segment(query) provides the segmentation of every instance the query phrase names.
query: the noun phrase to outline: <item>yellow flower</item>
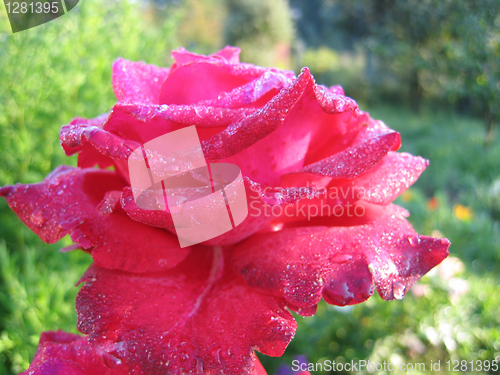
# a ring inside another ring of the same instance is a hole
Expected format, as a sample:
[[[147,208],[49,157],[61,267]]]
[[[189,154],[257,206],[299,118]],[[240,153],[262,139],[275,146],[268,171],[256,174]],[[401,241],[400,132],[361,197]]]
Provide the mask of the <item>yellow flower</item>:
[[[470,221],[473,217],[473,212],[471,208],[458,204],[457,204],[453,206],[453,211],[455,215],[459,220],[464,221]]]
[[[412,201],[414,196],[413,192],[409,189],[402,193],[401,198],[404,202],[408,202]]]

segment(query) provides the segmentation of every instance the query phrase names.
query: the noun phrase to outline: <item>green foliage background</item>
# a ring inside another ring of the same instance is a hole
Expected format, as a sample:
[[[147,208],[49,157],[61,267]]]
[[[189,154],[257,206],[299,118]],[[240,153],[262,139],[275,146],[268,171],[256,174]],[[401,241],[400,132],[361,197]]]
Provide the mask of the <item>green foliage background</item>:
[[[5,10],[0,5],[0,185],[38,182],[57,165],[64,164],[76,165],[76,159],[66,157],[59,145],[58,134],[61,126],[78,116],[91,118],[109,110],[116,100],[111,87],[111,68],[113,60],[119,56],[132,60],[142,60],[164,66],[169,65],[170,51],[177,48],[175,33],[179,18],[178,10],[161,16],[147,5],[129,1],[111,1],[85,0],[66,15],[44,25],[11,35]],[[44,244],[20,222],[8,207],[5,200],[0,199],[0,374],[18,373],[28,367],[42,331],[61,329],[76,333],[76,314],[74,308],[74,300],[77,290],[74,286],[92,260],[79,252],[64,254],[57,252],[67,241],[51,246]]]
[[[75,159],[65,157],[59,146],[58,133],[61,126],[77,116],[92,117],[109,110],[115,101],[110,81],[112,61],[118,56],[165,66],[170,65],[170,50],[182,45],[196,52],[211,53],[227,43],[243,46],[243,61],[297,69],[308,64],[320,83],[343,83],[347,93],[360,101],[362,108],[402,133],[403,150],[430,159],[431,165],[414,186],[396,201],[412,212],[410,220],[420,234],[447,236],[452,242],[451,253],[463,263],[453,280],[443,278],[437,270],[420,281],[426,292],[419,297],[410,291],[404,301],[383,302],[377,296],[362,305],[340,309],[321,303],[315,318],[298,318],[299,326],[296,337],[282,359],[260,358],[271,375],[281,363],[290,366],[294,354],[305,354],[310,361],[363,359],[409,363],[453,360],[500,359],[499,277],[500,245],[500,143],[493,137],[488,147],[484,147],[483,119],[473,117],[478,111],[456,113],[456,104],[469,96],[477,99],[483,94],[497,101],[499,87],[494,77],[498,73],[479,47],[476,55],[467,52],[484,34],[480,30],[487,29],[495,35],[497,18],[474,13],[464,13],[470,25],[460,23],[460,12],[454,12],[448,28],[455,34],[441,34],[442,28],[436,27],[442,40],[435,39],[418,54],[405,54],[404,49],[412,47],[402,33],[398,34],[398,45],[387,44],[387,30],[403,27],[394,16],[386,30],[372,23],[373,33],[361,27],[344,28],[341,21],[349,19],[352,9],[348,7],[341,16],[339,1],[313,0],[307,2],[247,0],[125,1],[84,0],[67,15],[45,25],[11,35],[4,9],[0,8],[0,185],[37,182],[59,164],[75,164]],[[74,286],[90,262],[90,257],[81,252],[59,253],[58,249],[69,244],[67,238],[55,245],[45,245],[19,221],[2,199],[0,203],[0,374],[15,374],[28,367],[42,331],[61,329],[76,333],[74,303],[77,290]],[[419,66],[424,92],[420,114],[411,113],[409,102],[403,100],[409,87],[404,64],[422,64],[422,56],[428,56],[449,75],[437,75],[434,84],[427,84],[428,73],[435,65]],[[383,53],[397,53],[395,76],[381,82],[370,78],[370,60],[365,52],[368,45],[373,56],[383,59]],[[422,22],[432,1],[419,3],[418,22]],[[413,2],[395,1],[395,6],[411,10]],[[469,290],[460,296],[454,292],[456,286],[465,284]],[[476,30],[465,43],[456,36]],[[493,37],[490,53],[499,54],[497,41]],[[454,77],[448,64],[456,60]],[[432,50],[440,42],[446,49]],[[364,3],[360,0],[349,4],[355,6]],[[469,215],[459,215],[460,207]]]

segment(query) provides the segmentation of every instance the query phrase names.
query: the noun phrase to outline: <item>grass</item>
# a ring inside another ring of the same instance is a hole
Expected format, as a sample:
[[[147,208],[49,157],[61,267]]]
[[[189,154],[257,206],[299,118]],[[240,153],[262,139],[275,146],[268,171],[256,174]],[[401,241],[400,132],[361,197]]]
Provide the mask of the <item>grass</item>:
[[[93,117],[109,110],[115,101],[110,79],[113,60],[120,56],[134,61],[142,60],[164,66],[169,65],[170,51],[178,47],[175,37],[178,15],[168,9],[157,19],[137,1],[85,0],[65,16],[35,28],[11,35],[4,6],[0,4],[0,76],[2,80],[0,87],[0,185],[38,182],[59,164],[76,164],[75,158],[67,158],[59,145],[58,135],[60,127],[76,116]],[[4,199],[0,199],[0,374],[10,375],[25,370],[33,357],[41,332],[60,328],[76,333],[74,301],[77,290],[74,286],[90,262],[88,255],[81,253],[59,254],[58,249],[64,246],[64,242],[51,246],[44,244],[20,222],[8,207]]]
[[[10,370],[17,373],[27,368],[37,346],[41,331],[61,329],[67,331],[77,333],[76,326],[76,314],[74,305],[77,289],[75,285],[91,262],[90,256],[82,252],[72,252],[68,254],[58,254],[57,246],[43,246],[39,245],[34,248],[25,248],[13,253],[7,249],[4,243],[0,243],[0,270],[2,277],[2,283],[0,291],[0,304],[2,308],[2,331],[0,335],[0,373],[5,374]]]

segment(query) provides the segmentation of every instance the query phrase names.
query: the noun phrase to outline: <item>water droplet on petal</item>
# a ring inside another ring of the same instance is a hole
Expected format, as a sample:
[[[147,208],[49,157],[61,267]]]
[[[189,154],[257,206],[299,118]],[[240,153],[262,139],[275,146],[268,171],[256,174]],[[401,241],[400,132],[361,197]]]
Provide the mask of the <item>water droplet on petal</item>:
[[[413,247],[419,246],[421,241],[420,238],[417,236],[409,236],[408,239],[409,244]]]
[[[393,292],[394,298],[399,299],[403,299],[405,292],[406,287],[401,283],[399,282],[393,282]]]
[[[197,362],[196,366],[197,370],[197,373],[202,374],[204,373],[203,369],[204,371],[203,363],[202,359],[198,357],[197,359],[196,357],[196,362]]]
[[[104,353],[103,355],[103,359],[106,365],[111,368],[115,368],[122,364],[122,361],[118,358],[108,353]]]
[[[351,255],[347,254],[335,254],[329,258],[331,262],[340,264],[345,263],[353,258]]]
[[[43,206],[40,206],[34,210],[31,216],[31,220],[32,220],[34,224],[40,227],[44,225],[48,220],[50,218],[50,214],[49,213],[45,211]]]

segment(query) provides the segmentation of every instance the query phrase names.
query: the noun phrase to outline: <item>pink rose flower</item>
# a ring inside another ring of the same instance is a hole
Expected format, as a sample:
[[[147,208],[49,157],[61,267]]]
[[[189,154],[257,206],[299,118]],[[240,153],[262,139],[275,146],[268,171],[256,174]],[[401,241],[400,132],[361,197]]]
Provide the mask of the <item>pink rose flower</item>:
[[[296,77],[293,72],[239,63],[239,49],[228,46],[214,55],[200,56],[181,49],[173,52],[174,63],[169,69],[118,59],[113,65],[113,86],[118,102],[110,112],[93,119],[76,118],[61,129],[60,142],[68,155],[78,153],[78,168],[60,166],[39,184],[1,187],[0,193],[27,226],[46,242],[53,243],[69,234],[77,247],[92,254],[94,263],[80,280],[83,285],[77,297],[78,328],[87,338],[55,340],[65,349],[49,351],[43,335],[41,343],[44,359],[60,367],[80,361],[74,351],[91,356],[96,370],[104,367],[106,374],[199,373],[230,374],[252,374],[255,366],[254,349],[271,356],[280,356],[294,335],[296,324],[289,310],[312,316],[321,298],[332,305],[358,304],[373,295],[375,287],[384,300],[401,299],[411,286],[448,255],[449,240],[419,236],[407,221],[408,211],[390,203],[414,183],[429,163],[425,159],[396,151],[400,146],[400,135],[358,109],[354,100],[345,96],[341,87],[328,88],[316,84],[307,67]],[[148,211],[135,205],[128,174],[127,158],[134,149],[161,135],[195,124],[206,161],[234,163],[242,170],[247,191],[249,215],[238,227],[222,235],[192,247],[180,248],[169,211]],[[29,373],[45,373],[36,357]]]

